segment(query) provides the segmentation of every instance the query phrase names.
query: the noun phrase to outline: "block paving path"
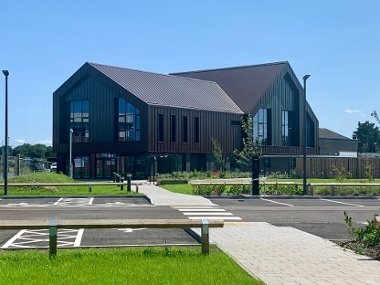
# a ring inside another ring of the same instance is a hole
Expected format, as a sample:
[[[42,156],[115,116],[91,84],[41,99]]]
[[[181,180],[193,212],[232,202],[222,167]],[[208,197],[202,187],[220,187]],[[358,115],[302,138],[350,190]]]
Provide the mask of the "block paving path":
[[[325,285],[380,285],[380,262],[344,249],[337,245],[327,240],[290,227],[276,227],[267,223],[257,222],[226,222],[224,228],[214,228],[210,230],[210,238],[218,247],[229,255],[243,268],[249,273],[269,285],[307,285],[312,284]],[[170,205],[174,206],[183,205],[208,205],[212,204],[207,198],[173,193],[154,185],[145,184],[139,188],[140,192],[145,194],[157,205]],[[194,232],[200,233],[199,229],[193,229]]]

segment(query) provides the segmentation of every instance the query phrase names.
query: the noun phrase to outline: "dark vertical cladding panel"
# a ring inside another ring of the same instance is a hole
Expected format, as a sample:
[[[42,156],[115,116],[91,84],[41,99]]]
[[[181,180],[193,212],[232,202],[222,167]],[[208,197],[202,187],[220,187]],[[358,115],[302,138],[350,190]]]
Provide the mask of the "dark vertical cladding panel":
[[[176,108],[149,106],[148,121],[151,122],[149,126],[149,152],[170,153],[208,153],[212,152],[212,144],[211,139],[212,137],[219,141],[223,148],[224,152],[228,153],[232,152],[235,147],[241,147],[236,142],[236,126],[231,126],[231,121],[240,121],[240,114],[233,114],[194,110],[180,108]],[[158,142],[158,118],[159,114],[163,114],[164,124],[163,142]],[[171,122],[172,116],[175,116],[176,124],[176,142],[171,142]],[[187,117],[188,134],[187,138],[188,142],[183,142],[183,134],[182,130],[183,126],[183,116]],[[194,124],[195,118],[199,118],[199,143],[195,143],[195,126]],[[240,131],[238,135],[240,136]]]
[[[68,105],[71,100],[90,100],[90,142],[82,144],[73,143],[73,152],[87,154],[93,152],[118,152],[127,153],[138,152],[142,153],[148,151],[147,142],[148,138],[147,125],[147,113],[148,111],[147,104],[143,102],[111,80],[90,66],[85,65],[66,82],[54,93],[53,100],[53,136],[54,148],[56,152],[68,152],[69,120],[69,114]],[[117,142],[117,109],[116,102],[118,97],[124,98],[141,111],[141,140],[138,142]],[[67,85],[71,86],[69,89]]]

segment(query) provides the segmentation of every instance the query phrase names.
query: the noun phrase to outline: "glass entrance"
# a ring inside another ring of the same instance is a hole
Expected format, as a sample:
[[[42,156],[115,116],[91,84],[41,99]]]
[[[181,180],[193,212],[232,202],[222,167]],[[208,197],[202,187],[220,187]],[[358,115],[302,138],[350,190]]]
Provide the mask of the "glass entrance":
[[[96,177],[99,178],[111,178],[111,177],[115,171],[116,173],[116,167],[115,158],[97,158],[96,161]]]

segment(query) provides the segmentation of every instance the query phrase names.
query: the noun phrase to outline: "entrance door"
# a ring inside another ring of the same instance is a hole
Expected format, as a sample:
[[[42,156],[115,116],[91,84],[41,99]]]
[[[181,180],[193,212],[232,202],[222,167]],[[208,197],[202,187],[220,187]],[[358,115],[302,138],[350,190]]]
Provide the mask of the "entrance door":
[[[96,177],[99,178],[111,178],[111,177],[115,171],[116,173],[116,167],[115,158],[97,158],[96,161],[96,167],[97,165],[96,173]]]

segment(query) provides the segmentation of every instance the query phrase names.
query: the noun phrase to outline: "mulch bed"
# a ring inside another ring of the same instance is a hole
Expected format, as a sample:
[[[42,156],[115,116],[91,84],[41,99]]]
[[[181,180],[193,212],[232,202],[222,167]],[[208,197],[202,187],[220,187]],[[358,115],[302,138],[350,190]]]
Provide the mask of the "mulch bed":
[[[348,249],[359,254],[367,256],[375,260],[379,260],[380,262],[380,245],[372,247],[366,248],[361,247],[357,242],[351,240],[347,241],[337,240],[331,240],[331,241],[340,246],[346,249]]]

